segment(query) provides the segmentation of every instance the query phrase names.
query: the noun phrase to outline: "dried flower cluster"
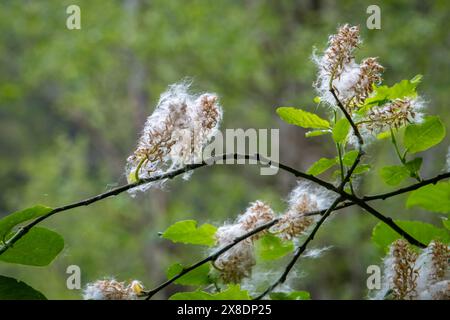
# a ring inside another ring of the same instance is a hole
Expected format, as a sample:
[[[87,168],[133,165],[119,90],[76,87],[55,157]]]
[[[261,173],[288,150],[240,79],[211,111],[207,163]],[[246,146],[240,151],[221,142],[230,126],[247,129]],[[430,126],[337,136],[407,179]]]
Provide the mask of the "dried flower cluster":
[[[308,230],[309,227],[317,221],[317,215],[313,216],[304,215],[306,214],[318,211],[326,207],[326,197],[321,196],[318,190],[314,190],[307,184],[303,183],[299,183],[297,187],[292,191],[289,197],[289,205],[287,211],[281,216],[280,221],[270,230],[277,233],[282,239],[289,240],[293,239],[301,235]]]
[[[418,255],[410,248],[408,242],[402,239],[399,240],[395,241],[391,247],[390,254],[390,259],[392,259],[391,271],[392,275],[391,279],[392,285],[392,292],[393,298],[397,300],[412,299],[416,297],[416,289],[418,274],[417,270],[415,268],[415,263]]]
[[[419,277],[417,287],[418,299],[450,300],[450,248],[446,245],[437,241],[433,241],[421,254],[418,259],[416,265],[419,272]]]
[[[381,83],[382,79],[381,75],[384,70],[384,68],[378,63],[377,59],[373,57],[370,57],[363,60],[360,65],[360,71],[357,79],[355,83],[353,88],[354,92],[354,101],[350,105],[350,110],[354,110],[358,105],[362,105],[369,96],[373,91],[373,84]]]
[[[251,231],[258,227],[271,221],[275,218],[275,214],[269,205],[261,201],[258,200],[252,204],[245,212],[245,213],[238,217],[237,222],[242,225],[243,229],[247,232]],[[260,232],[251,237],[255,240],[261,237],[265,232]]]
[[[113,279],[106,280],[98,280],[92,283],[87,284],[87,285],[83,292],[83,299],[86,300],[136,300],[143,291],[144,287],[142,285],[140,281],[134,280],[128,285],[123,282],[119,282]]]
[[[449,261],[450,257],[450,250],[448,246],[438,241],[434,241],[418,255],[413,251],[405,240],[401,239],[394,242],[391,246],[389,254],[385,260],[385,267],[384,286],[377,296],[377,298],[384,299],[387,295],[391,295],[393,299],[399,300],[424,299],[450,299]]]
[[[251,275],[251,268],[256,264],[253,243],[252,239],[245,239],[218,257],[214,264],[214,265],[220,272],[221,279],[226,283],[239,283],[242,279]],[[217,243],[217,247],[222,247],[234,241],[238,237],[242,236],[247,232],[239,225],[232,225],[219,228],[216,235]]]
[[[356,63],[353,53],[361,42],[358,27],[346,24],[338,29],[338,33],[329,37],[328,47],[325,51],[323,56],[319,57],[315,56],[314,59],[319,68],[318,78],[315,85],[316,88],[323,100],[331,105],[336,105],[336,102],[329,89],[333,88],[349,113],[355,111],[373,91],[373,85],[381,82],[381,75],[384,69],[378,62],[376,58],[368,58],[363,60],[360,64]]]
[[[185,83],[170,85],[167,92],[163,93],[153,114],[149,116],[145,124],[144,129],[136,150],[127,160],[126,174],[129,182],[158,175],[169,171],[178,169],[188,164],[196,163],[202,161],[202,151],[205,146],[217,132],[222,116],[222,111],[216,95],[212,94],[193,95],[189,93],[189,85]],[[133,189],[132,193],[137,189],[144,191],[153,185],[149,183]]]
[[[350,26],[346,24],[338,29],[338,33],[329,37],[328,43],[329,45],[324,54],[321,66],[331,79],[331,77],[338,78],[343,72],[346,66],[354,61],[353,51],[357,48],[361,41],[359,34],[359,26]]]
[[[254,241],[262,235],[255,234],[255,235],[242,241],[218,257],[214,264],[217,269],[219,269],[222,280],[226,283],[239,283],[242,279],[251,275],[251,269],[255,264]],[[234,224],[226,225],[218,229],[216,234],[217,244],[217,248],[221,248],[231,243],[237,238],[262,225],[269,222],[275,218],[273,210],[266,204],[260,201],[256,201],[248,207],[244,214],[238,217]]]
[[[393,128],[397,129],[409,123],[420,122],[422,118],[420,111],[423,107],[423,102],[419,99],[401,98],[403,99],[397,99],[381,107],[375,107],[369,110],[367,116],[367,120],[363,121],[365,128],[373,132],[379,132]]]

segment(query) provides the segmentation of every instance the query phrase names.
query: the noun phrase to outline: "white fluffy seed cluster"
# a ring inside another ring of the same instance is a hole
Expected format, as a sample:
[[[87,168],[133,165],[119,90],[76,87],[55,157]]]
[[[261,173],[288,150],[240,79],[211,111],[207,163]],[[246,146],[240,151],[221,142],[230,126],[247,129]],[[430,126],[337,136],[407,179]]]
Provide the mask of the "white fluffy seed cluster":
[[[178,83],[170,86],[166,92],[162,94],[155,110],[147,119],[136,149],[127,160],[126,172],[129,182],[147,178],[184,167],[189,164],[196,163],[202,160],[202,150],[217,132],[222,118],[222,111],[216,95],[208,93],[197,95],[189,93],[189,83]],[[156,182],[142,185],[131,190],[132,194],[137,190],[143,191],[155,185]]]
[[[427,300],[450,300],[450,247],[438,241],[433,241],[427,248],[423,250],[416,263],[416,267],[419,271],[419,276],[417,286],[418,299]]]
[[[347,24],[339,27],[336,35],[330,35],[327,48],[322,56],[313,55],[313,58],[319,69],[315,87],[323,102],[337,108],[337,103],[330,91],[332,87],[348,113],[354,118],[360,116],[355,114],[364,104],[367,98],[371,97],[375,85],[381,83],[384,69],[378,62],[377,58],[371,57],[364,59],[359,63],[355,62],[354,51],[362,43],[358,27]],[[392,100],[381,106],[373,106],[364,118],[356,121],[361,133],[369,140],[373,135],[391,128],[397,129],[409,123],[421,122],[423,118],[422,112],[425,102],[419,97],[413,98],[401,98]],[[356,143],[355,139],[350,139],[350,143]]]
[[[423,118],[421,111],[424,107],[424,103],[421,99],[401,98],[392,101],[381,107],[375,107],[368,111],[367,119],[363,123],[368,130],[374,132],[381,132],[393,128],[397,129],[409,123],[417,122],[421,122]]]
[[[359,34],[359,27],[346,24],[338,29],[338,33],[329,37],[328,46],[323,55],[319,57],[315,55],[313,58],[319,68],[318,77],[315,86],[323,101],[333,106],[336,105],[336,101],[330,92],[330,88],[334,88],[339,98],[350,113],[363,103],[373,90],[373,85],[382,82],[381,74],[384,69],[378,62],[376,58],[370,58],[364,59],[359,65],[355,60],[354,55],[354,51],[362,41]]]
[[[242,215],[238,216],[235,222],[224,226],[218,229],[216,235],[216,244],[215,251],[233,242],[238,238],[259,227],[272,221],[276,218],[280,220],[268,231],[284,240],[290,240],[302,235],[307,229],[317,221],[317,215],[309,217],[309,213],[324,209],[330,202],[330,196],[328,193],[313,187],[306,183],[299,183],[297,187],[292,191],[289,197],[289,204],[288,208],[284,214],[280,216],[276,215],[269,205],[261,201],[257,201],[251,204]],[[221,278],[225,283],[240,283],[243,279],[251,276],[252,270],[255,263],[254,241],[260,238],[265,232],[260,232],[240,242],[218,257],[213,265],[219,270]]]
[[[381,299],[391,298],[397,300],[446,300],[450,299],[450,248],[446,245],[437,241],[432,241],[427,248],[423,250],[418,254],[410,248],[410,246],[405,240],[401,239],[396,241],[391,245],[389,255],[385,258],[384,265],[384,276],[383,287],[374,298]]]
[[[283,239],[288,240],[294,239],[303,234],[318,220],[318,215],[309,215],[307,214],[317,212],[326,208],[333,199],[332,195],[322,189],[311,186],[309,183],[301,182],[290,193],[288,202],[289,206],[285,213],[280,217],[280,221],[270,230]]]
[[[98,280],[94,282],[87,284],[83,292],[83,299],[86,300],[137,300],[140,295],[143,292],[144,288],[140,281],[134,280],[128,285],[124,282],[119,282],[113,279],[106,279],[104,280]]]
[[[252,268],[255,264],[254,242],[260,235],[255,233],[255,235],[242,241],[218,257],[213,265],[220,271],[220,276],[225,283],[239,283],[242,279],[251,275]],[[242,215],[238,217],[233,224],[226,225],[218,229],[216,235],[216,250],[230,244],[237,238],[242,236],[256,228],[264,224],[269,222],[275,218],[275,214],[272,209],[268,205],[261,201],[256,201],[250,205]]]

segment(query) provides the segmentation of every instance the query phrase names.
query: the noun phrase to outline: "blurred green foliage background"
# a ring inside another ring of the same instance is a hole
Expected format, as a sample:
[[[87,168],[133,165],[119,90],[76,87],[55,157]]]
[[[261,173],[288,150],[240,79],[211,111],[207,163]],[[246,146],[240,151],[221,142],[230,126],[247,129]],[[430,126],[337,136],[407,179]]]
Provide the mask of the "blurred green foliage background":
[[[312,48],[324,49],[328,37],[340,23],[360,24],[365,42],[357,57],[377,56],[386,68],[385,79],[388,84],[419,74],[425,75],[419,90],[429,103],[429,113],[440,114],[448,130],[450,122],[449,99],[450,8],[447,1],[337,1],[315,0],[301,1],[213,0],[20,1],[4,0],[0,5],[0,216],[37,203],[57,206],[105,191],[125,182],[124,167],[127,156],[132,152],[144,122],[167,85],[191,76],[195,90],[218,92],[225,111],[222,128],[280,128],[280,160],[300,169],[305,169],[319,157],[334,155],[334,145],[324,137],[305,139],[303,129],[283,124],[274,113],[277,106],[296,106],[313,110],[315,67],[311,61]],[[186,245],[174,245],[158,237],[158,232],[180,219],[194,219],[219,225],[241,213],[250,202],[259,199],[269,202],[279,212],[285,208],[284,200],[296,180],[282,172],[275,176],[260,176],[256,166],[220,166],[198,170],[188,182],[179,179],[169,182],[165,190],[151,190],[134,198],[126,194],[86,207],[63,213],[44,223],[66,237],[66,248],[51,266],[42,268],[0,264],[0,274],[17,277],[54,299],[80,299],[80,291],[66,289],[66,267],[75,264],[81,267],[83,284],[108,275],[121,280],[140,279],[149,288],[165,280],[165,269],[173,262],[190,263],[201,257],[206,252]],[[370,241],[371,230],[377,221],[357,209],[348,209],[339,213],[322,228],[311,247],[333,246],[320,259],[302,259],[292,280],[294,289],[310,291],[313,299],[335,298],[341,299],[366,297],[366,267],[380,262],[381,254]],[[394,152],[386,141],[370,147],[369,161],[375,169],[360,182],[360,192],[372,193],[390,189],[380,181],[377,170],[383,164],[397,164]],[[439,215],[404,209],[404,196],[375,206],[386,214],[398,218],[412,217],[438,223]],[[424,176],[429,177],[443,169],[449,138],[424,156]],[[366,9],[371,3],[381,6],[382,30],[366,29]],[[75,3],[81,7],[81,30],[67,30],[66,25],[66,7]],[[179,288],[173,285],[157,296],[164,299]]]

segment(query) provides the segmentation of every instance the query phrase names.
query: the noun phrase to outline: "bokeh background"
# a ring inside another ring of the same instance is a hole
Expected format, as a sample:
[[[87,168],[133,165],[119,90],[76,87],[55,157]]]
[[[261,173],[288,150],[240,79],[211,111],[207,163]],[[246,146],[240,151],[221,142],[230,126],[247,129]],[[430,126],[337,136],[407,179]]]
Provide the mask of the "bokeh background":
[[[321,156],[334,156],[334,145],[325,137],[305,139],[303,129],[284,124],[276,117],[276,106],[296,106],[313,110],[315,68],[311,60],[313,46],[322,51],[330,34],[342,23],[360,24],[365,43],[357,56],[378,56],[386,68],[385,79],[388,85],[420,73],[424,78],[419,90],[429,103],[429,113],[440,114],[448,129],[450,122],[449,101],[450,7],[448,1],[333,1],[319,0],[297,1],[155,0],[75,1],[3,1],[0,6],[0,216],[37,203],[57,206],[105,191],[125,182],[124,167],[127,156],[132,152],[144,122],[167,86],[188,76],[194,80],[194,90],[218,92],[225,111],[222,128],[280,128],[280,161],[304,170]],[[158,237],[158,232],[180,219],[194,219],[219,225],[241,213],[250,202],[259,199],[269,202],[278,212],[284,209],[286,196],[296,181],[281,171],[277,176],[260,176],[256,166],[220,166],[198,170],[188,182],[178,179],[169,183],[165,190],[151,190],[134,198],[127,194],[58,215],[44,224],[65,236],[66,245],[62,254],[47,268],[0,264],[0,273],[21,279],[53,299],[80,299],[80,291],[66,289],[66,267],[73,264],[81,266],[83,283],[107,276],[113,276],[120,280],[141,279],[149,288],[165,280],[165,269],[173,262],[191,263],[204,254],[203,250],[185,245],[175,245]],[[291,279],[294,289],[310,291],[313,299],[360,299],[366,296],[366,269],[368,265],[380,263],[382,254],[370,241],[371,230],[377,221],[355,208],[341,212],[328,222],[312,243],[313,248],[334,246],[320,258],[302,260],[296,267],[296,277]],[[396,164],[395,154],[386,141],[371,146],[369,158],[374,170],[360,182],[360,191],[370,193],[391,190],[380,181],[377,170],[383,164]],[[404,208],[404,196],[374,205],[384,213],[397,218],[415,218],[438,223],[438,215]],[[423,176],[430,176],[442,170],[449,139],[424,155]],[[382,30],[366,29],[366,9],[371,3],[381,6]],[[82,30],[66,29],[66,7],[71,4],[80,5]],[[165,298],[181,287],[171,286],[157,297]]]

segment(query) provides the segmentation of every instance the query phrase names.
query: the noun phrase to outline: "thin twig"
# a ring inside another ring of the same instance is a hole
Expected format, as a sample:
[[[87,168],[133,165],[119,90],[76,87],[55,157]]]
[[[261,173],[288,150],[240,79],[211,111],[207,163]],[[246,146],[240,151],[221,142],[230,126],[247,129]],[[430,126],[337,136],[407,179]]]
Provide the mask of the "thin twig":
[[[348,113],[336,94],[335,89],[331,86],[329,90],[332,94],[338,105],[338,106],[343,113],[346,118],[349,122],[358,140],[359,145],[363,145],[364,143],[363,139],[356,125],[352,119],[349,113]]]
[[[347,182],[349,182],[353,173],[360,161],[364,153],[363,147],[364,141],[358,129],[358,128],[340,100],[331,84],[330,85],[330,91],[335,99],[338,106],[350,124],[354,133],[358,140],[358,153],[353,163],[342,182],[340,186],[340,190],[344,188]]]
[[[196,263],[188,267],[183,269],[180,273],[173,277],[169,279],[157,287],[149,291],[142,293],[149,299],[158,292],[172,283],[184,275],[206,263],[212,261],[216,260],[219,256],[230,249],[236,245],[240,242],[258,233],[268,229],[274,225],[280,220],[277,218],[235,239],[231,243]],[[322,210],[305,213],[304,216],[324,215],[330,210]],[[350,206],[354,204],[348,202],[335,207],[332,211],[337,211]]]
[[[315,235],[325,221],[338,204],[342,201],[342,197],[338,197],[333,203],[325,212],[317,223],[312,231],[307,238],[300,247],[298,247],[293,257],[288,264],[285,269],[280,278],[271,285],[262,293],[253,300],[259,300],[261,299],[273,290],[279,285],[285,282],[288,275],[302,254],[306,249],[309,242],[313,240]]]
[[[369,205],[363,200],[353,195],[347,194],[350,197],[345,197],[349,200],[353,201],[357,205],[364,209],[375,217],[379,220],[387,224],[391,228],[404,238],[411,244],[421,248],[425,248],[426,246],[424,243],[420,242],[394,222],[392,218],[384,215]]]
[[[104,193],[94,196],[84,200],[67,205],[55,208],[46,214],[37,218],[28,224],[20,228],[11,238],[6,241],[4,245],[0,247],[0,255],[6,251],[15,243],[19,240],[33,228],[34,226],[56,214],[62,212],[82,206],[87,206],[91,204],[110,197],[118,195],[135,187],[148,183],[161,180],[170,179],[189,171],[205,166],[202,162],[201,164],[192,164],[180,169],[150,178],[142,179],[137,182],[132,183],[121,186]]]
[[[435,184],[440,181],[445,179],[450,178],[450,172],[446,172],[446,173],[441,174],[429,179],[423,180],[421,182],[413,184],[407,187],[402,188],[395,191],[390,192],[371,196],[367,196],[360,198],[364,201],[382,200],[405,193],[416,190],[424,186],[432,184]]]
[[[278,222],[280,218],[277,218],[241,236],[236,238],[229,244],[205,258],[194,264],[188,267],[183,269],[180,273],[173,277],[169,279],[155,288],[151,290],[144,293],[147,301],[154,295],[181,277],[193,270],[208,262],[216,260],[219,256],[233,247],[242,241],[260,232],[270,228]]]

